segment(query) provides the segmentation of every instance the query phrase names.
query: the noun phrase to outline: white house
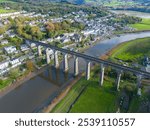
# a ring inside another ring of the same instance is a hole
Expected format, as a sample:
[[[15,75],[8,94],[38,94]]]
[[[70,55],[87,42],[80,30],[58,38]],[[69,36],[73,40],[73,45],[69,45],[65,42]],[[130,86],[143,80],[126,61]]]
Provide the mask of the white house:
[[[2,40],[0,43],[2,45],[7,45],[8,44],[8,40]]]
[[[20,65],[21,65],[21,63],[19,59],[19,58],[15,59],[14,59],[9,62],[11,64],[11,68],[14,68]]]
[[[0,39],[4,38],[4,36],[2,35],[0,35]]]
[[[14,38],[16,35],[12,33],[8,35],[10,36],[8,37]]]
[[[149,72],[150,74],[150,65],[148,64],[145,68],[146,72]]]
[[[4,51],[8,54],[17,53],[17,50],[15,46],[10,46],[8,47],[4,47]]]
[[[61,38],[62,37],[59,36],[55,37],[55,40],[60,40]]]
[[[0,18],[4,17],[15,16],[16,16],[22,13],[23,12],[14,12],[12,13],[6,13],[0,14]]]
[[[0,23],[0,27],[3,27],[3,23],[1,22]],[[1,18],[0,20],[1,21]]]
[[[0,75],[1,75],[9,71],[13,68],[17,67],[17,66],[21,65],[21,62],[18,57],[17,59],[15,59],[7,61],[0,63]],[[10,65],[12,66],[9,66]]]
[[[26,41],[26,42],[31,48],[35,48],[37,46],[35,45],[37,44],[33,43]]]
[[[76,42],[81,42],[82,40],[82,39],[81,35],[77,34],[73,34],[75,35],[71,38]]]
[[[53,42],[55,40],[51,38],[49,38],[48,37],[47,42]]]
[[[24,44],[20,46],[21,51],[28,51],[30,48],[25,44]]]
[[[66,43],[70,41],[70,38],[65,37],[62,39],[61,40],[62,43]]]
[[[5,62],[0,63],[0,70],[2,70],[6,69],[9,65],[9,61],[5,61]]]

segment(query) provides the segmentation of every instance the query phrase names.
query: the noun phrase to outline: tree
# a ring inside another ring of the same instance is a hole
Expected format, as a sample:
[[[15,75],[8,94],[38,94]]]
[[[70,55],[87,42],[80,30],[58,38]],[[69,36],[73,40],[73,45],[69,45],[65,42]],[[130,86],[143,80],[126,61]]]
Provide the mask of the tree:
[[[0,80],[0,85],[3,85],[3,81],[4,82],[1,78]]]
[[[55,23],[55,30],[57,31],[61,29],[60,24],[61,23]]]
[[[26,66],[27,68],[30,72],[33,71],[34,71],[34,65],[32,61],[30,60],[26,62]]]
[[[16,79],[18,77],[19,73],[19,69],[17,68],[13,69],[12,68],[9,72],[9,77],[12,79]]]
[[[24,30],[27,34],[31,34],[31,26],[29,25],[27,25],[23,28]]]
[[[66,23],[68,22],[64,21],[62,23],[62,29],[64,30],[68,30],[66,29],[70,28],[70,25]]]
[[[42,38],[42,33],[39,28],[40,27],[35,26],[33,27],[31,27],[31,32],[30,30],[32,37],[32,39],[37,40],[41,40]]]
[[[6,31],[4,27],[1,27],[0,30],[0,35],[4,33]]]
[[[48,32],[56,30],[55,29],[55,27],[53,23],[52,22],[48,22],[46,25],[46,29]]]
[[[10,37],[9,40],[9,42],[15,44],[18,49],[20,48],[20,44],[24,41],[22,39],[16,36],[13,38]]]

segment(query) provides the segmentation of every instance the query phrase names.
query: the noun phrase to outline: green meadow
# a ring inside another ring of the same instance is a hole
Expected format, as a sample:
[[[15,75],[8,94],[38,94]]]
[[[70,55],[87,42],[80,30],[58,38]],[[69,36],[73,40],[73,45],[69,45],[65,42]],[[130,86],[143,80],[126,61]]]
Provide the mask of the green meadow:
[[[130,26],[136,29],[138,30],[136,31],[143,31],[150,30],[150,19],[143,19],[140,23],[132,24]]]
[[[15,10],[8,10],[0,8],[0,13],[8,13],[15,12]]]
[[[149,37],[147,38],[143,38],[134,40],[127,42],[121,44],[113,50],[115,52],[111,55],[110,59],[113,60],[120,60],[128,62],[141,62],[141,61],[145,55],[148,56],[150,56],[150,39]]]
[[[92,76],[90,80],[88,81],[83,77],[73,86],[69,92],[61,102],[56,105],[56,107],[50,112],[57,113],[62,113],[69,112],[73,113],[80,112],[96,112],[94,113],[101,112],[116,112],[117,110],[117,104],[116,100],[118,96],[118,95],[114,86],[114,82],[113,79],[106,80],[103,87],[101,87],[100,88],[98,80],[99,82],[98,72],[94,77],[94,73],[92,71]],[[70,107],[75,100],[77,100],[70,110],[71,111],[68,111]],[[84,87],[84,90],[82,94],[80,96],[81,91]]]

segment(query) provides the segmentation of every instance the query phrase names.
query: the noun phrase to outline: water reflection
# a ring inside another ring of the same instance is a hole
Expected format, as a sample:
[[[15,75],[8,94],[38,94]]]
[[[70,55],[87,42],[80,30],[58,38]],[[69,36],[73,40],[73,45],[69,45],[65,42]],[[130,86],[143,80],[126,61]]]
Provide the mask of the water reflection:
[[[72,74],[68,72],[64,72],[62,68],[58,69],[57,69],[53,66],[49,66],[44,72],[39,75],[39,76],[48,81],[54,84],[55,85],[62,87],[60,86],[62,85],[71,78],[73,74]]]

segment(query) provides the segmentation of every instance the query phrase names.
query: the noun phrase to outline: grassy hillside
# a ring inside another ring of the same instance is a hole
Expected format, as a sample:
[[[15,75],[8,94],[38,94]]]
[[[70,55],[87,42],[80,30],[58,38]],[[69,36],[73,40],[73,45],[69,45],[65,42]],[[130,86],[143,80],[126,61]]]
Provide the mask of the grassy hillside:
[[[0,0],[0,2],[13,2],[13,0]]]
[[[111,56],[111,58],[112,60],[119,59],[123,61],[137,62],[141,62],[141,58],[142,60],[145,55],[150,56],[150,38],[140,38],[142,39],[138,39],[131,41],[121,44],[115,49],[114,48],[114,52]]]
[[[143,19],[142,22],[136,24],[132,24],[131,27],[132,27],[138,30],[138,31],[149,30],[150,30],[150,19]]]
[[[144,1],[144,4],[146,2],[150,1],[148,0],[67,0],[67,1],[72,2],[79,4],[84,3],[96,3],[97,5],[97,3],[106,5],[107,6],[113,6],[128,5],[133,5],[137,3],[141,3],[142,2],[143,3],[143,1]]]
[[[7,9],[0,8],[0,13],[8,13],[16,11],[14,10],[5,10]]]

